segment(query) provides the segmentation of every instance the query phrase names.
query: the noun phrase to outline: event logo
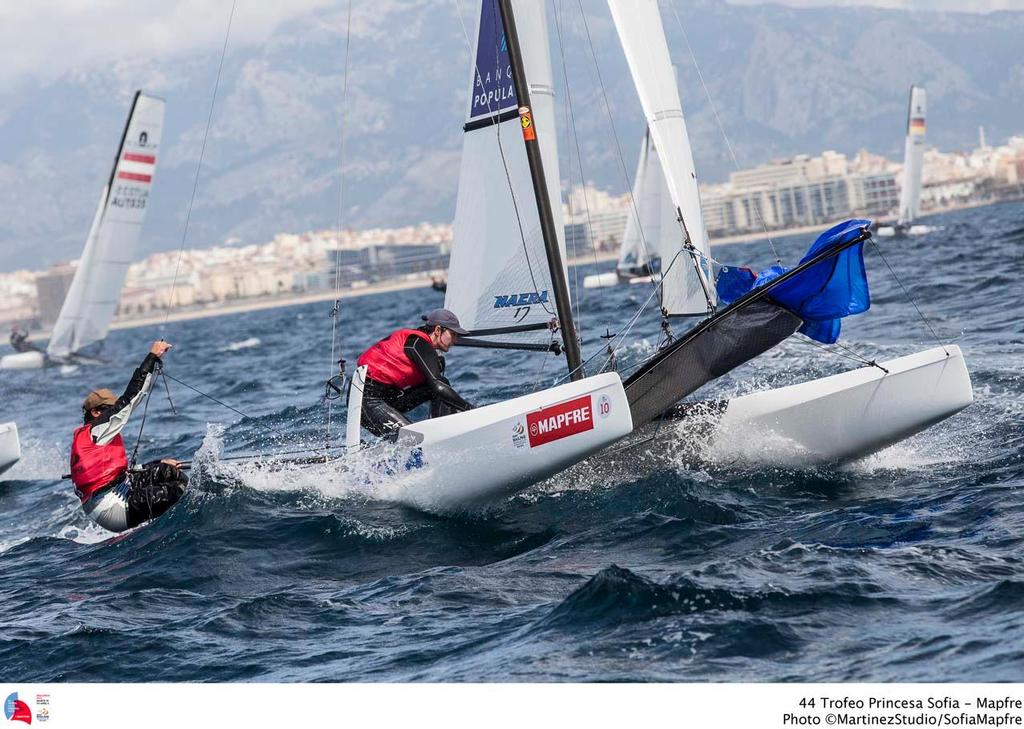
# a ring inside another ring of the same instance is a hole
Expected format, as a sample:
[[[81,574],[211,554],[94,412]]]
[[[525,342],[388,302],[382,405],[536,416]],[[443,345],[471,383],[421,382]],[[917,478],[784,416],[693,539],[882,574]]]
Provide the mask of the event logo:
[[[19,700],[17,692],[12,692],[6,699],[4,703],[4,714],[8,721],[21,721],[27,724],[32,724],[32,714],[28,705],[24,702]]]
[[[526,429],[522,421],[517,421],[513,427],[512,436],[512,443],[515,448],[520,449],[527,447]]]
[[[530,446],[534,447],[593,429],[594,427],[591,397],[588,395],[548,407],[527,415],[527,424]]]

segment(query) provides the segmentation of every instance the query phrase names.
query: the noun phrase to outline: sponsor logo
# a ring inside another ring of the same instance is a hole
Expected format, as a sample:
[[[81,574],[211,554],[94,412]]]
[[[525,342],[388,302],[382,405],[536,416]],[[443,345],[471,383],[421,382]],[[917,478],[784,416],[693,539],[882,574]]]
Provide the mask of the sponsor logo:
[[[594,429],[593,412],[591,396],[588,395],[548,407],[527,415],[527,427],[530,447],[534,447]]]
[[[527,447],[526,427],[522,421],[517,421],[513,427],[512,434],[512,443],[515,448],[520,449]]]
[[[500,295],[495,295],[495,301],[494,308],[500,308],[521,307],[541,304],[549,302],[548,291],[545,290],[538,293],[537,291],[514,294]]]
[[[20,721],[30,725],[32,722],[32,714],[28,705],[24,702],[18,699],[18,692],[13,692],[4,700],[4,712],[5,716],[8,721]]]
[[[536,133],[533,124],[531,112],[529,108],[524,106],[519,109],[520,120],[524,139],[526,141],[532,141],[536,140]]]

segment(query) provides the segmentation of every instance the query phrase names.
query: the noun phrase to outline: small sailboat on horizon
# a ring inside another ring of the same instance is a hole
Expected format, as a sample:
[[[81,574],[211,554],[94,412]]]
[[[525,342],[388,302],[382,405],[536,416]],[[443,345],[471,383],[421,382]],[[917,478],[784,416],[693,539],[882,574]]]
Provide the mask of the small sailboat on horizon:
[[[926,114],[927,98],[925,88],[913,85],[910,90],[905,141],[905,148],[897,222],[890,226],[878,226],[877,235],[884,237],[899,237],[911,235],[921,235],[937,230],[932,226],[913,224],[920,214],[923,173],[923,160],[926,126]]]

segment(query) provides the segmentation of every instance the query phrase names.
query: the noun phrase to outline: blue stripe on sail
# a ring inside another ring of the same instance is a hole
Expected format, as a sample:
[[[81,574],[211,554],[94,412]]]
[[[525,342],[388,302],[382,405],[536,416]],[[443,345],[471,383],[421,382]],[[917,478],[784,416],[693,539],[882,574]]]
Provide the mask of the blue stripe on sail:
[[[482,0],[482,5],[478,38],[475,72],[475,79],[468,121],[472,122],[478,118],[492,116],[508,110],[518,108],[508,51],[497,0]]]

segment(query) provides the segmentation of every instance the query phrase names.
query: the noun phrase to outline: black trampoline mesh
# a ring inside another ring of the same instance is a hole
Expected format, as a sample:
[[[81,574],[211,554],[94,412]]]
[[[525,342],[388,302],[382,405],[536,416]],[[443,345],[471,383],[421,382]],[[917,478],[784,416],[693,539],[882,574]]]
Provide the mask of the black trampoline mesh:
[[[795,332],[804,323],[796,315],[765,299],[748,303],[704,322],[682,336],[663,350],[625,381],[624,385],[631,411],[635,429],[654,420],[680,400],[705,384],[775,346]]]

